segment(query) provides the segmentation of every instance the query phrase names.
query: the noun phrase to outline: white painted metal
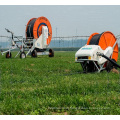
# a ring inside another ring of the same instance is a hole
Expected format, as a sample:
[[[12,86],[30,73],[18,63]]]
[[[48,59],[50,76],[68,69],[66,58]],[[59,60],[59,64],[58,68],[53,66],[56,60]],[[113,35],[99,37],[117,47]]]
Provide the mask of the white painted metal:
[[[12,32],[7,29],[6,30],[11,33],[12,37],[10,37],[11,39],[10,38],[11,43],[9,47],[9,50],[1,52],[2,55],[7,52],[15,49],[18,48],[19,50],[16,56],[15,57],[15,58],[22,52],[26,50],[28,51],[26,54],[26,56],[30,54],[35,48],[41,49],[45,49],[49,46],[47,44],[48,34],[48,30],[47,26],[42,26],[42,33],[39,37],[38,39],[33,39],[27,40],[20,36],[15,36],[13,32]],[[45,51],[41,52],[38,52],[37,55],[49,55],[49,52],[44,52]],[[29,46],[28,43],[33,44],[32,46]],[[21,45],[18,45],[19,42]]]
[[[49,52],[37,52],[37,55],[49,55]]]
[[[108,47],[104,50],[103,51],[99,45],[86,45],[81,48],[76,52],[75,57],[75,62],[81,62],[79,63],[86,61],[93,61],[93,62],[96,67],[98,71],[99,72],[104,69],[103,67],[105,63],[107,60],[104,58],[96,54],[101,53],[107,56],[107,57],[111,57],[111,56],[113,52],[114,47],[113,49],[113,47],[117,44],[115,43],[116,44],[112,47]],[[99,66],[100,67],[97,66],[98,64]]]

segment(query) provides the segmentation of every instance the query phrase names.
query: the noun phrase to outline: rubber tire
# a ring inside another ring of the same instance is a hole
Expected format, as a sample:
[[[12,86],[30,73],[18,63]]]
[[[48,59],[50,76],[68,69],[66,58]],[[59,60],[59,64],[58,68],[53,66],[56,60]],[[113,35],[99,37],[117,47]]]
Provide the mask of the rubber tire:
[[[36,58],[37,56],[37,51],[35,50],[33,50],[31,54],[31,58],[32,57]]]
[[[6,53],[6,58],[11,58],[12,56],[11,51],[9,56],[9,52]]]
[[[21,60],[22,59],[26,58],[26,56],[25,52],[21,52],[20,55]],[[24,58],[23,56],[24,54]]]
[[[54,53],[53,49],[49,49],[49,57],[54,57]]]
[[[113,65],[110,61],[107,61],[106,69],[108,73],[109,71],[110,73],[111,69],[115,68],[116,70],[117,68],[117,67]],[[115,62],[116,62],[113,58],[112,60]]]
[[[82,62],[84,63],[80,63],[83,69],[83,71],[87,73],[88,72],[93,72],[97,71],[97,70],[93,62],[91,61],[89,61],[89,63],[86,61]]]

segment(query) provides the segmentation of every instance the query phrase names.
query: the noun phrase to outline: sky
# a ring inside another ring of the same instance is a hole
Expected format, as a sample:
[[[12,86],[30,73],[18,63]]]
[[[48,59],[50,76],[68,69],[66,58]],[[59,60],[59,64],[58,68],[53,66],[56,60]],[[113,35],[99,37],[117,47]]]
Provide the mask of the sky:
[[[7,28],[14,32],[15,35],[21,36],[21,35],[25,37],[25,31],[27,22],[32,18],[36,17],[37,18],[43,16],[45,16],[50,22],[52,27],[53,37],[57,37],[62,36],[60,37],[69,36],[76,36],[74,35],[82,36],[86,35],[88,36],[95,32],[101,33],[105,31],[111,31],[116,37],[120,32],[120,5],[0,5],[0,35],[11,35],[5,31],[5,28]]]

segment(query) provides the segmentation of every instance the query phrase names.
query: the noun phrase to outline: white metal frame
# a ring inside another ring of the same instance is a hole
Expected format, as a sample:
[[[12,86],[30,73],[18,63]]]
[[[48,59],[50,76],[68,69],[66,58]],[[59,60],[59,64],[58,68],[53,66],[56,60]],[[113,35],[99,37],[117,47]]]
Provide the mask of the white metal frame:
[[[2,52],[1,50],[1,54],[3,55],[8,52],[9,52],[9,55],[11,51],[17,48],[19,49],[18,53],[16,54],[15,58],[22,52],[27,51],[26,56],[26,57],[32,53],[32,52],[35,48],[44,49],[45,49],[49,46],[45,44],[44,46],[45,40],[46,39],[47,41],[48,36],[47,37],[44,35],[45,34],[46,34],[46,35],[49,34],[44,32],[44,30],[44,29],[48,31],[48,28],[45,26],[44,25],[42,29],[43,31],[44,34],[43,35],[42,33],[41,35],[37,40],[35,39],[29,39],[25,40],[27,39],[22,37],[24,36],[15,36],[13,32],[7,29],[4,29],[8,32],[12,34],[10,35],[13,37],[7,37],[10,38],[11,43],[9,47],[9,50],[4,51]],[[49,52],[44,51],[42,52],[37,52],[37,55],[49,55]],[[40,42],[43,41],[43,45],[42,45],[39,47],[36,46],[36,43]],[[33,44],[32,47],[30,45],[29,47],[27,43]],[[18,43],[21,43],[19,47]]]

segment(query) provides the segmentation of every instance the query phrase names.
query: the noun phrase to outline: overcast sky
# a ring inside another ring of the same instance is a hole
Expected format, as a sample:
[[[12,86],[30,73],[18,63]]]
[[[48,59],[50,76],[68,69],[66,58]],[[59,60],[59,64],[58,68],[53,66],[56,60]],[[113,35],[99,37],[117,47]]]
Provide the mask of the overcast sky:
[[[7,28],[11,30],[16,34],[14,35],[21,35],[25,36],[25,31],[26,25],[30,18],[44,16],[48,18],[52,26],[53,33],[53,37],[55,37],[56,35],[56,27],[57,29],[57,36],[64,36],[81,35],[89,35],[95,32],[101,33],[102,32],[106,31],[110,31],[114,33],[116,35],[120,34],[120,5],[116,6],[108,6],[104,5],[100,6],[96,5],[92,6],[93,5],[80,5],[76,6],[72,5],[71,6],[63,5],[65,6],[53,5],[54,6],[49,5],[27,6],[28,5],[21,6],[15,5],[13,6],[8,5],[2,6],[4,5],[0,6],[0,35],[9,35],[5,30],[5,28]]]

